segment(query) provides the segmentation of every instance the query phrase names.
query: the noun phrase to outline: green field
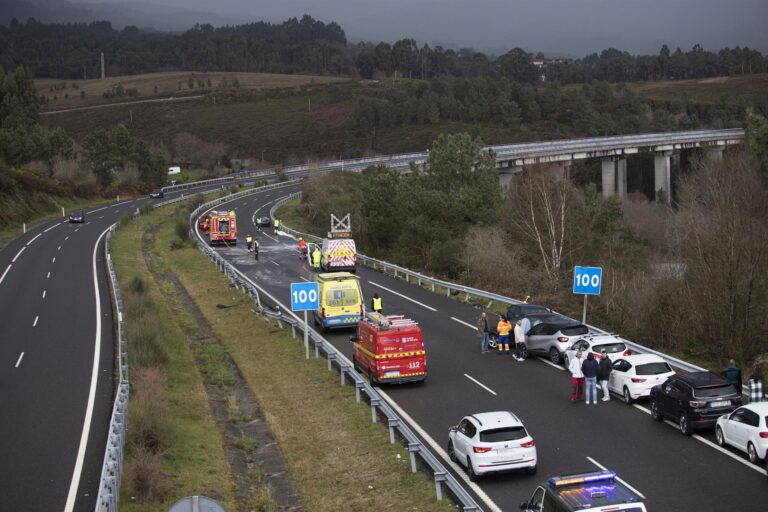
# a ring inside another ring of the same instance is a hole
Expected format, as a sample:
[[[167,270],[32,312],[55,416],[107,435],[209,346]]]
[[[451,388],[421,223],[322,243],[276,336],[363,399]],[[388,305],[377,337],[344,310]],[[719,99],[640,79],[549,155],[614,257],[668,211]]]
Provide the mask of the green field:
[[[768,104],[768,74],[755,74],[726,77],[719,77],[695,80],[652,82],[643,82],[630,84],[631,88],[655,100],[668,101],[680,99],[689,99],[693,101],[704,103],[716,103],[725,98],[740,100],[750,104]]]

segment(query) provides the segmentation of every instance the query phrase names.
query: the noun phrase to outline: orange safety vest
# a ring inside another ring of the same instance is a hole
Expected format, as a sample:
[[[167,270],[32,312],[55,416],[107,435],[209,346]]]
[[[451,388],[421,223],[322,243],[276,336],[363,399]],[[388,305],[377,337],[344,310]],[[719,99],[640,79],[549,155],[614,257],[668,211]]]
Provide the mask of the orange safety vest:
[[[500,320],[498,324],[497,325],[497,331],[500,336],[505,335],[509,335],[509,334],[512,329],[511,323],[507,321]]]

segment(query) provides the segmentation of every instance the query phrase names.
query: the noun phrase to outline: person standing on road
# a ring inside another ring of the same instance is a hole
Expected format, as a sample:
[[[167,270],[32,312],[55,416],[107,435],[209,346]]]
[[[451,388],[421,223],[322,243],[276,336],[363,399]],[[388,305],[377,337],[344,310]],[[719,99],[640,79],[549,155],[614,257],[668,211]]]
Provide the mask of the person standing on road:
[[[485,354],[489,352],[489,333],[490,333],[487,315],[486,312],[482,312],[478,319],[476,324],[477,330],[477,334],[481,339],[481,354]]]
[[[595,359],[593,353],[589,352],[586,359],[582,364],[582,371],[586,384],[586,404],[590,404],[590,395],[592,398],[592,403],[597,404],[597,396],[596,387],[599,365]]]
[[[246,236],[246,240],[247,250],[249,253],[252,249],[253,238],[250,233]]]
[[[318,247],[314,245],[314,249],[312,253],[312,260],[313,266],[315,270],[319,270],[320,268],[320,259],[321,253]]]
[[[278,219],[275,219],[274,222],[274,234],[277,235],[278,233],[280,222]]]
[[[610,401],[610,396],[608,386],[609,377],[612,370],[612,362],[608,356],[607,352],[604,348],[601,353],[601,358],[599,362],[598,378],[602,389],[602,401]]]
[[[742,373],[740,369],[736,366],[735,360],[731,358],[729,361],[729,365],[721,372],[721,375],[734,384],[739,395],[743,394],[742,393]]]
[[[258,260],[259,258],[259,241],[257,237],[253,242],[253,249],[255,256],[255,260]]]
[[[581,400],[583,392],[584,382],[584,376],[582,372],[582,360],[581,362],[582,352],[578,351],[575,358],[570,361],[569,366],[569,370],[572,376],[571,389],[571,402],[574,403]]]
[[[514,328],[515,348],[515,352],[514,357],[516,361],[521,362],[525,361],[525,358],[523,356],[525,352],[525,342],[526,342],[524,330],[522,323],[522,320],[517,320]]]
[[[510,353],[509,344],[509,336],[512,329],[512,326],[508,319],[506,315],[502,315],[497,325],[498,341],[498,354],[500,355],[505,353],[508,354]]]
[[[748,383],[749,402],[752,403],[761,402],[765,401],[764,384],[762,368],[761,364],[757,363],[753,366],[753,370],[749,378]]]
[[[371,307],[372,311],[378,313],[382,313],[382,300],[379,296],[378,293],[374,293],[374,295],[371,301]]]

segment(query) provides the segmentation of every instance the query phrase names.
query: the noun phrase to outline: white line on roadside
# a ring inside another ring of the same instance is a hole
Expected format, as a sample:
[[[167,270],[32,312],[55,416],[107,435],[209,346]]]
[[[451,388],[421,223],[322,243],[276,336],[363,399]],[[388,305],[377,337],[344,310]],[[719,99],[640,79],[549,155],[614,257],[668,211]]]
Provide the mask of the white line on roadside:
[[[24,355],[24,352],[21,352],[19,357],[15,365],[15,368],[18,368],[21,362]]]
[[[37,316],[36,316],[33,322],[33,327],[36,327],[37,324],[39,319],[39,315]]]
[[[46,298],[46,294],[47,292],[45,289],[42,294],[42,298],[44,299]]]
[[[464,469],[458,464],[450,460],[443,447],[439,444],[393,400],[380,388],[376,388],[376,390],[398,414],[402,418],[413,428],[416,432],[443,461],[444,464],[448,465],[463,482],[468,487],[484,502],[490,512],[501,512],[501,508],[474,482],[470,481]]]
[[[97,212],[100,211],[104,210],[108,208],[107,206],[101,208],[93,210],[89,212],[88,213],[92,214]]]
[[[0,283],[2,283],[2,282],[11,268],[12,266],[13,265],[9,264],[6,269],[0,277]]]
[[[49,227],[43,231],[45,233],[54,228],[62,224],[59,222]]]
[[[491,389],[469,375],[465,373],[464,376],[478,385],[487,391],[495,396],[498,396],[496,392]]]
[[[553,363],[549,360],[546,358],[537,356],[537,359],[559,370],[564,371],[565,369],[563,366],[557,365]]]
[[[18,258],[26,248],[24,245],[14,257],[12,260],[12,263],[15,263]]]
[[[95,295],[95,313],[96,321],[95,338],[90,389],[82,433],[72,478],[64,511],[72,512],[76,499],[86,451],[91,425],[99,372],[99,365],[101,342],[101,305],[97,274],[97,253],[101,240],[110,229],[106,228],[101,234],[96,241],[93,252],[93,279]]]
[[[43,235],[40,233],[26,243],[26,246],[28,246],[32,243],[38,238]]]
[[[372,281],[367,281],[372,285],[387,291],[403,298],[423,307],[432,311],[436,313],[437,309],[417,301],[411,298],[399,293],[392,290]]]
[[[457,318],[451,316],[450,318],[455,321],[468,327],[472,329],[477,330],[477,327],[470,324],[464,321]]]
[[[270,262],[277,266],[280,266],[278,263],[272,260],[270,260]]]
[[[625,481],[617,476],[616,475],[616,480],[620,482],[628,488],[638,495],[643,499],[647,499],[644,495]],[[599,463],[594,459],[588,456],[586,458],[592,463],[599,468],[607,471],[607,468]]]
[[[50,270],[47,274],[46,279],[49,279],[51,274]]]

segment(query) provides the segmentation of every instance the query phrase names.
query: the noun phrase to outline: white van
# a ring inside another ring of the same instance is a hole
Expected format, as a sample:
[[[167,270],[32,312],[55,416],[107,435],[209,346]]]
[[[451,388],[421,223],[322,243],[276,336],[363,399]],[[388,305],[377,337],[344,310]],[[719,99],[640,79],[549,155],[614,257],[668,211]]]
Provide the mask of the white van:
[[[168,168],[168,175],[173,175],[180,174],[181,172],[181,167],[179,166],[173,166]]]

